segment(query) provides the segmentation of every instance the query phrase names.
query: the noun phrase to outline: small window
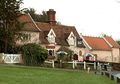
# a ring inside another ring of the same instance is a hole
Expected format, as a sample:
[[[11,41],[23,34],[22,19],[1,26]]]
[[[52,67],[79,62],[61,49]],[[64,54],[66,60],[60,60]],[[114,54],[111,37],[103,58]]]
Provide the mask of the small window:
[[[55,43],[55,37],[52,35],[48,37],[49,44],[50,43]]]
[[[50,56],[54,56],[54,50],[48,50],[48,55]]]
[[[79,51],[79,56],[82,56],[82,51]]]

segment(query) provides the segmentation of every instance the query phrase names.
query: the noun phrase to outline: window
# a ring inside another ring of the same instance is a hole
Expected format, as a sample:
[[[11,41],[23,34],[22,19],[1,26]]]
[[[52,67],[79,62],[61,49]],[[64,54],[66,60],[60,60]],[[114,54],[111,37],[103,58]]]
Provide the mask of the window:
[[[69,45],[74,46],[76,46],[76,38],[74,34],[73,33],[72,31],[68,37],[67,42],[68,40]]]
[[[54,50],[50,49],[49,51],[48,49],[48,55],[50,56],[54,56]]]
[[[68,39],[69,41],[69,45],[75,45],[75,40],[74,36],[72,36]]]
[[[55,41],[55,38],[56,36],[53,30],[54,29],[51,29],[47,36],[49,36],[47,38],[49,43],[53,43],[54,45]]]
[[[82,41],[78,41],[78,45],[79,45],[83,44]]]
[[[55,37],[53,35],[49,35],[51,36],[48,36],[48,39],[49,43],[55,43]]]

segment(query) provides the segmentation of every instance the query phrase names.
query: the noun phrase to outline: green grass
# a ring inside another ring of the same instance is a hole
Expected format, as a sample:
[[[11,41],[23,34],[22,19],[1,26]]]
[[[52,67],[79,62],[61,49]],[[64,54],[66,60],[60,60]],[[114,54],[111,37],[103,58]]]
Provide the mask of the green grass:
[[[6,66],[0,65],[0,84],[117,84],[113,81],[112,81],[108,78],[100,75],[96,75],[93,73],[92,72],[88,74],[86,71],[70,70],[64,69],[66,70],[60,69],[45,68],[31,67],[27,67],[11,66]]]

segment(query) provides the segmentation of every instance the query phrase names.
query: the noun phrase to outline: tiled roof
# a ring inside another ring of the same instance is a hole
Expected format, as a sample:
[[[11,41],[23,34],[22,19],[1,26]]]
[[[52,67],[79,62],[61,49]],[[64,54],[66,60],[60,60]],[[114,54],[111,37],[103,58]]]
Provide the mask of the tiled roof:
[[[113,38],[109,36],[105,36],[104,38],[112,45],[112,47],[116,48],[120,48],[120,45],[114,40],[113,39]]]
[[[59,25],[55,24],[57,25],[51,25],[48,23],[36,22],[37,26],[41,29],[39,30],[42,30],[41,35],[40,39],[41,37],[43,45],[44,43],[48,43],[48,40],[47,42],[46,38],[50,30],[53,29],[54,33],[55,31],[56,37],[56,43],[59,45],[63,45],[68,46],[67,39],[71,32],[73,32],[76,37],[79,38],[80,38],[79,35],[74,26],[69,26]]]
[[[29,31],[39,31],[35,24],[34,23],[29,15],[30,14],[22,14],[18,19],[20,22],[24,24],[24,28],[23,26],[22,30]]]
[[[83,37],[84,39],[92,49],[93,50],[101,50],[106,51],[107,49],[107,51],[111,50],[111,48],[103,38],[98,37],[84,36]]]

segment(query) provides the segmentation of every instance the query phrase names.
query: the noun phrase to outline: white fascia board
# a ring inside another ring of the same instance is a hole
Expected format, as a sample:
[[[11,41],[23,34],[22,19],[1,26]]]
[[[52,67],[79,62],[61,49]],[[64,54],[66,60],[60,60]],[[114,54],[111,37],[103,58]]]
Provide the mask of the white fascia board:
[[[82,38],[83,42],[87,48],[88,47],[91,51],[92,49],[92,48],[87,42],[82,35],[81,33],[80,36]]]
[[[39,31],[41,31],[39,27],[37,25],[29,13],[28,14],[33,23]]]

